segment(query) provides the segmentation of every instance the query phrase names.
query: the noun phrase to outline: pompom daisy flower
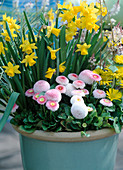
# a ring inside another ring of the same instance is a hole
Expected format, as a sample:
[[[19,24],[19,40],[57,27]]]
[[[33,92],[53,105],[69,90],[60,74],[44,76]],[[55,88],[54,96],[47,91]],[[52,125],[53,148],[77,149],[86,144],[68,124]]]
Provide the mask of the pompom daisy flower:
[[[73,104],[77,102],[81,104],[84,104],[84,101],[82,97],[77,95],[75,95],[71,98],[70,103]]]
[[[40,96],[37,100],[38,104],[44,105],[47,101],[47,100],[46,96]]]
[[[73,116],[77,119],[83,119],[87,116],[88,112],[88,110],[87,106],[83,104],[84,105],[81,105],[77,102],[73,104],[71,108],[71,112]]]
[[[33,88],[35,93],[41,93],[42,91],[46,91],[50,89],[50,85],[47,81],[43,80],[40,80],[35,83]]]
[[[68,73],[68,78],[73,81],[78,80],[78,75],[74,73],[70,73],[69,75]]]
[[[81,90],[73,90],[71,93],[72,96],[77,95],[81,96],[85,96],[84,92]]]
[[[89,93],[90,92],[86,89],[81,89],[81,91],[83,91],[85,95],[88,95]]]
[[[58,102],[62,100],[61,99],[62,97],[60,92],[58,91],[60,90],[55,89],[51,89],[47,91],[45,95],[47,99],[47,100],[56,101]]]
[[[41,93],[35,93],[37,94],[33,95],[33,100],[38,101],[36,100],[40,97],[39,94]]]
[[[83,89],[85,87],[85,83],[81,80],[76,80],[73,82],[73,86],[78,89],[78,88]]]
[[[61,93],[65,93],[66,91],[66,87],[62,85],[58,85],[54,88],[56,89]]]
[[[70,97],[72,96],[71,93],[71,91],[76,90],[74,86],[70,83],[69,82],[66,86],[66,93],[65,94]]]
[[[30,97],[34,95],[35,94],[33,89],[29,89],[25,92],[25,96]]]
[[[53,111],[53,112],[58,110],[59,108],[59,103],[55,101],[47,101],[46,106],[49,110]]]
[[[59,84],[63,85],[67,85],[69,83],[69,79],[68,81],[67,77],[63,76],[59,76],[56,78],[56,82]]]
[[[101,99],[100,102],[102,105],[110,107],[114,105],[113,104],[110,100],[106,99]]]
[[[94,99],[95,98],[100,99],[101,98],[105,98],[106,96],[106,95],[105,91],[99,89],[95,89],[93,92]]]

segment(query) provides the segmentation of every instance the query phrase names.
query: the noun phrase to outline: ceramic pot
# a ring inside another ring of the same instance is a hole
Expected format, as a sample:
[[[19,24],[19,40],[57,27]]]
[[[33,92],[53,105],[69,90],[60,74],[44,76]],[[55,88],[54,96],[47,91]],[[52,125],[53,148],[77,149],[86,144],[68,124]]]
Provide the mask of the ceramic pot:
[[[61,132],[57,133],[40,131],[36,131],[32,134],[28,134],[24,132],[19,130],[18,127],[14,126],[15,130],[19,132],[20,134],[20,140],[22,159],[24,170],[113,170],[115,162],[117,150],[118,136],[112,129],[106,129],[95,131],[87,131],[90,135],[90,137],[81,137],[81,133],[79,132]]]

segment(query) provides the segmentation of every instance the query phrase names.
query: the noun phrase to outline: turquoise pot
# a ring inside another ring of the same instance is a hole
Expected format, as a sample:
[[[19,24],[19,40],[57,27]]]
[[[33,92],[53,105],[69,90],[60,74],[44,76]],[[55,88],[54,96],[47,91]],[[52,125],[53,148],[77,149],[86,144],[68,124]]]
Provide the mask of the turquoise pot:
[[[117,22],[118,24],[120,21],[120,25],[122,25],[123,27],[123,0],[120,0],[119,2],[120,6],[120,10],[118,14],[111,16],[111,18],[114,18]],[[117,3],[118,0],[105,0],[107,7],[109,10],[112,9],[113,5]],[[112,1],[113,1],[113,2],[112,3]]]
[[[81,137],[81,133],[79,132],[72,132],[67,133],[63,132],[57,133],[49,132],[37,131],[32,134],[27,134],[21,131],[17,128],[15,126],[15,128],[20,134],[20,141],[22,158],[24,170],[113,170],[115,162],[116,156],[118,139],[118,135],[114,133],[114,131],[110,129],[106,129],[102,130],[87,132],[91,135],[89,138],[85,137]]]

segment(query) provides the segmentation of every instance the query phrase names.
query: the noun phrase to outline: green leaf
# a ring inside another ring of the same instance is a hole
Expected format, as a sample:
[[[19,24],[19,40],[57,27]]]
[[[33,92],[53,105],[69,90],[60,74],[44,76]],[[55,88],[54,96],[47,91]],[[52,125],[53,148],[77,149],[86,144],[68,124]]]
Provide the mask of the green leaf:
[[[23,131],[27,133],[32,133],[37,129],[33,128],[26,129],[24,125],[20,125],[22,126],[19,126],[19,130]],[[26,127],[28,127],[27,125]]]
[[[60,113],[58,116],[59,119],[65,119],[65,121],[67,117],[65,113]]]
[[[105,110],[111,112],[115,112],[115,105],[114,105],[110,107],[105,107]]]
[[[27,25],[31,35],[33,41],[35,44],[35,40],[33,32],[30,24],[25,11],[24,10],[24,14]]]
[[[116,132],[116,133],[120,133],[121,131],[121,126],[118,120],[118,117],[115,117],[113,124],[114,128]]]
[[[87,136],[85,137],[90,137],[90,134],[85,133],[87,132],[81,131],[81,137]]]
[[[19,95],[19,93],[13,92],[11,95],[6,108],[3,116],[0,122],[0,132],[2,130],[8,118],[15,103]]]
[[[61,63],[65,61],[66,61],[66,46],[65,33],[66,28],[67,27],[63,26],[60,33],[59,39],[60,43],[60,46],[61,50],[60,48],[61,58],[61,62],[60,60]]]
[[[102,126],[103,122],[103,118],[101,117],[96,117],[98,118],[98,122],[96,123],[93,124],[98,127]]]

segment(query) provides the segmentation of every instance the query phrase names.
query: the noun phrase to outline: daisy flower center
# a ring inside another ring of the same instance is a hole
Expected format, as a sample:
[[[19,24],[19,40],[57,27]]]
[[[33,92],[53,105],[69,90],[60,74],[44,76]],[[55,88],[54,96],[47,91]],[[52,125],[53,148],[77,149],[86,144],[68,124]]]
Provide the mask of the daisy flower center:
[[[50,103],[51,106],[55,106],[55,103],[53,102]]]
[[[93,75],[94,78],[98,78],[98,76],[97,75]]]
[[[73,74],[72,75],[73,77],[77,77],[77,75]]]
[[[100,90],[96,91],[100,94],[102,94],[104,93]]]
[[[29,90],[30,93],[34,92],[32,91],[34,90]]]
[[[45,101],[44,98],[40,98],[40,101],[43,102]]]
[[[110,103],[110,101],[106,99],[104,99],[105,104],[106,103]]]
[[[59,87],[59,90],[63,90],[63,87]]]

